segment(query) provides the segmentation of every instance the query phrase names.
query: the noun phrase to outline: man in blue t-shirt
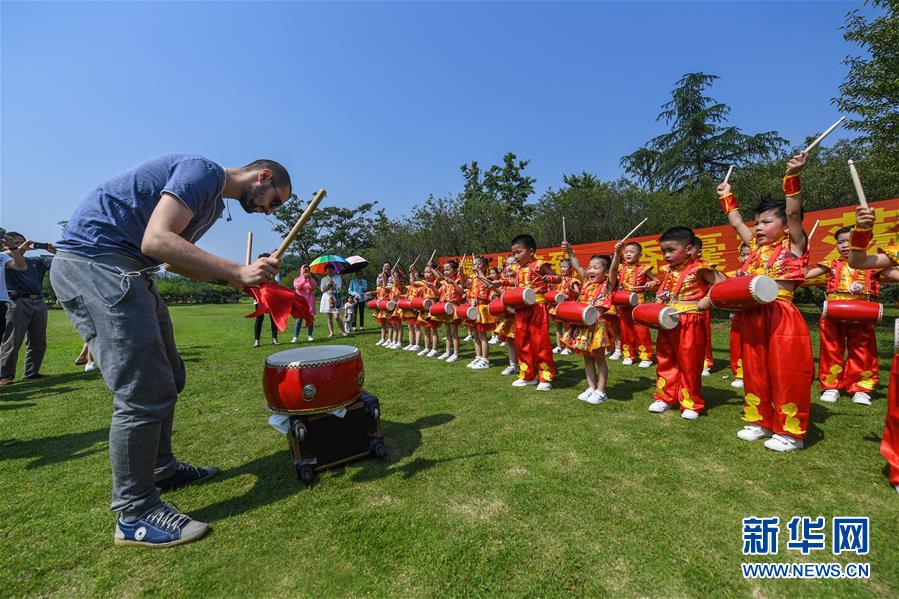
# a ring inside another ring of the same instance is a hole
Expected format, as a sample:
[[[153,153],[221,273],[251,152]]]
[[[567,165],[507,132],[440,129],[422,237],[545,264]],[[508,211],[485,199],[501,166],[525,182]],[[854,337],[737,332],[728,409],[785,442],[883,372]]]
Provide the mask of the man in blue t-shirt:
[[[29,249],[32,242],[27,241],[21,246],[14,248],[9,247],[5,239],[6,233],[4,229],[0,228],[0,272],[0,306],[0,339],[1,341],[5,333],[6,317],[7,307],[10,300],[6,284],[6,279],[5,274],[6,270],[14,270],[21,271],[26,269],[27,265],[22,254],[22,251]]]
[[[237,199],[245,211],[270,214],[293,196],[290,178],[285,168],[272,160],[259,160],[239,168],[225,168],[199,155],[167,155],[145,162],[99,185],[81,202],[65,228],[51,272],[51,282],[60,303],[94,355],[114,399],[109,445],[113,476],[112,510],[119,513],[114,539],[116,544],[164,546],[188,542],[206,534],[208,525],[179,513],[159,499],[162,492],[202,480],[219,473],[216,467],[196,467],[176,460],[170,443],[176,397],[185,385],[185,367],[178,353],[167,308],[155,288],[153,273],[164,263],[167,270],[207,282],[238,287],[274,281],[281,261],[268,256],[246,266],[215,256],[193,245],[220,217],[224,207],[223,198]]]

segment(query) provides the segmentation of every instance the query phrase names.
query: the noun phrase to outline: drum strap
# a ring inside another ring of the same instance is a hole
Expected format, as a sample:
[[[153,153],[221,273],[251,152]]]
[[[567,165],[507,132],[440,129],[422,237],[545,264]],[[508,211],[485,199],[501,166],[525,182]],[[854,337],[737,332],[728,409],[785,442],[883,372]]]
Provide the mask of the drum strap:
[[[680,274],[674,290],[670,294],[670,298],[668,303],[674,302],[684,283],[686,278],[690,273],[694,272],[699,264],[698,262],[694,262],[683,269]],[[664,287],[672,271],[669,268],[659,288],[660,290],[664,290]]]

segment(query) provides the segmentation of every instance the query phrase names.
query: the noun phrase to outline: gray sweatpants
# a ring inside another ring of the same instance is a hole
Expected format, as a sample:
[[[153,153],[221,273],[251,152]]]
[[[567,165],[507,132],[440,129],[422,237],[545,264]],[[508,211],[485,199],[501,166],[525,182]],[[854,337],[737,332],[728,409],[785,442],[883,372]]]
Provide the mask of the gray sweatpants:
[[[15,378],[19,351],[24,340],[26,344],[25,363],[23,377],[27,378],[39,372],[46,350],[47,308],[43,299],[19,298],[11,301],[7,304],[5,329],[0,348],[0,378]]]
[[[131,519],[162,503],[154,481],[172,476],[178,466],[170,445],[176,397],[185,385],[185,368],[176,348],[170,317],[166,306],[158,294],[151,273],[140,272],[141,266],[130,258],[114,255],[89,258],[61,251],[56,254],[50,275],[53,288],[66,313],[95,356],[106,384],[113,394],[113,413],[109,436],[109,449],[113,478],[111,509]]]

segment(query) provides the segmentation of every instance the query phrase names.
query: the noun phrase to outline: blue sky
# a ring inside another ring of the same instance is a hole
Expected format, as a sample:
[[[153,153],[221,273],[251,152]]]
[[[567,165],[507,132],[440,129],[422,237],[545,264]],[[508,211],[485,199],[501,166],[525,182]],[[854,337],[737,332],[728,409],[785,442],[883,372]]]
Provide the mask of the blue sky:
[[[461,191],[460,165],[471,160],[493,165],[510,149],[530,161],[538,192],[560,186],[562,174],[586,170],[606,179],[620,177],[619,159],[664,130],[654,119],[677,79],[687,72],[701,71],[721,76],[710,95],[732,106],[731,122],[749,133],[775,129],[794,144],[831,124],[839,116],[831,103],[846,72],[841,59],[860,50],[844,41],[839,28],[852,8],[871,13],[861,2],[403,3],[300,3],[280,2],[32,3],[2,2],[0,84],[0,224],[39,240],[57,239],[59,226],[92,187],[120,171],[158,154],[186,152],[203,154],[225,166],[238,166],[260,157],[274,158],[287,166],[302,197],[323,186],[330,193],[326,202],[348,206],[375,200],[395,217],[431,194],[440,195]],[[254,231],[257,252],[277,247],[278,239],[261,215],[245,215],[235,202],[232,222],[219,221],[199,244],[208,250],[241,261],[247,230]]]

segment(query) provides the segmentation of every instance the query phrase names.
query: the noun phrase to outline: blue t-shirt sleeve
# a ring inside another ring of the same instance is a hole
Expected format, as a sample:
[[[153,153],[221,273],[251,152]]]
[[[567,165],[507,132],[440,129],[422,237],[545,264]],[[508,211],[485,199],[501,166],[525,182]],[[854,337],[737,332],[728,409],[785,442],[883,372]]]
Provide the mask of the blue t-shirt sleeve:
[[[0,253],[0,268],[5,268],[6,263],[8,262],[12,262],[13,258],[8,254],[4,253]],[[4,276],[1,273],[0,276]]]
[[[221,191],[222,181],[218,171],[213,163],[200,159],[188,159],[177,162],[172,169],[163,191],[178,197],[194,215],[203,214],[215,200]]]

